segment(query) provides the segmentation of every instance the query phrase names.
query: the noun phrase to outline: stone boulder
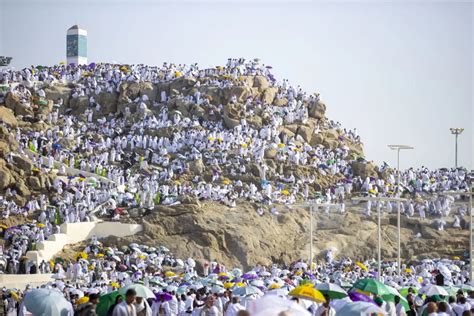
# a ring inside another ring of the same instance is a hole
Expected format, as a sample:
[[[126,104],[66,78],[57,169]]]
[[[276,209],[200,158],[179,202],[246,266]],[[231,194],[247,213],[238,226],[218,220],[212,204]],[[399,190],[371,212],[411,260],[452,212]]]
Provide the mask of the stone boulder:
[[[111,93],[107,92],[101,92],[100,94],[95,97],[97,103],[101,105],[101,112],[105,115],[117,112],[117,104],[119,96],[119,94],[115,92]]]
[[[277,150],[273,148],[268,148],[265,150],[264,157],[267,159],[275,159],[277,155]]]
[[[139,84],[140,92],[140,96],[147,95],[151,105],[157,98],[158,91],[158,87],[150,82],[142,82]]]
[[[283,107],[288,105],[288,99],[286,98],[275,98],[273,104],[273,105]]]
[[[21,196],[26,197],[24,196],[28,196],[32,193],[31,192],[25,183],[22,179],[18,179],[20,180],[14,183],[16,184],[14,185],[16,190]]]
[[[202,160],[203,159],[198,159],[189,163],[189,168],[191,172],[195,175],[199,175],[203,173],[205,170],[205,166]]]
[[[232,97],[236,95],[237,101],[237,102],[241,103],[245,103],[246,99],[250,96],[252,96],[252,91],[250,88],[243,86],[230,86],[232,87],[227,87],[223,89],[222,90],[224,101],[224,103],[228,103],[230,102]]]
[[[5,189],[13,183],[13,179],[9,171],[5,169],[0,169],[0,190],[4,190]]]
[[[255,76],[253,82],[253,87],[258,88],[260,92],[262,92],[269,87],[269,83],[266,77],[262,76]]]
[[[15,155],[14,157],[13,155],[13,161],[16,166],[20,169],[26,172],[26,173],[30,173],[32,170],[34,166],[30,159],[20,156]]]
[[[326,110],[326,106],[323,102],[319,101],[314,103],[309,106],[309,110],[308,112],[309,116],[318,119],[322,119],[325,115]]]
[[[89,106],[89,99],[87,96],[83,96],[83,97],[72,98],[69,103],[69,108],[71,109],[74,114],[81,114],[85,112],[85,111]]]
[[[181,77],[171,81],[169,87],[170,91],[174,89],[180,92],[191,88],[196,84],[196,80],[195,78],[187,77]]]
[[[34,190],[38,190],[42,189],[42,186],[39,178],[35,176],[31,176],[27,178],[27,182],[30,188]]]
[[[356,176],[360,176],[363,180],[367,177],[369,177],[378,178],[378,174],[375,167],[372,163],[368,162],[353,161],[351,166],[354,174]]]
[[[301,125],[297,130],[296,134],[301,136],[304,140],[305,142],[310,143],[311,143],[311,139],[313,134],[313,130],[308,126]]]
[[[63,99],[63,104],[64,106],[68,106],[70,101],[72,89],[66,86],[62,85],[56,85],[45,88],[44,90],[46,97],[46,99],[51,100],[56,103],[59,99]]]
[[[120,90],[119,102],[122,103],[127,103],[132,102],[141,95],[139,95],[140,91],[140,87],[139,83],[133,82],[124,82],[120,85],[119,92]]]
[[[278,88],[274,87],[270,87],[266,89],[265,90],[262,95],[262,100],[263,104],[268,105],[274,104],[273,103],[273,102],[278,91]]]
[[[3,106],[0,106],[0,121],[12,127],[16,127],[18,126],[18,122],[15,116],[12,112],[12,110]]]
[[[12,110],[13,110],[16,115],[27,115],[34,116],[34,112],[31,103],[29,104],[25,104],[21,103],[21,101],[19,97],[11,93],[8,93],[5,102],[6,107]]]
[[[322,144],[323,144],[324,138],[322,134],[320,133],[316,133],[318,134],[313,134],[311,138],[310,145],[312,146],[316,146]]]

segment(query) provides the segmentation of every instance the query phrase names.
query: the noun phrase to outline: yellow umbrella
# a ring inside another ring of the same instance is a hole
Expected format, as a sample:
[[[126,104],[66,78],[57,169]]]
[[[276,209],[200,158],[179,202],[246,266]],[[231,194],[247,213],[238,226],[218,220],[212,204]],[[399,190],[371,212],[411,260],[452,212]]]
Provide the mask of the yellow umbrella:
[[[368,267],[366,266],[360,262],[356,262],[355,265],[361,268],[362,270],[367,271],[368,271]]]
[[[231,288],[236,284],[232,282],[226,282],[228,283],[224,283],[224,288],[227,289]]]
[[[280,142],[277,146],[280,148],[284,148],[285,146],[285,144],[281,143]]]
[[[312,301],[318,303],[324,303],[327,301],[326,300],[321,292],[316,289],[312,286],[306,285],[296,287],[287,295],[295,297]]]
[[[97,255],[98,258],[103,258],[104,256],[104,254],[100,253],[98,254]]]
[[[410,273],[410,274],[414,272],[410,269],[408,268],[403,271],[406,273]]]
[[[182,76],[183,75],[182,72],[178,71],[175,72],[175,77],[177,78]]]
[[[211,136],[209,137],[208,138],[209,141],[214,141],[215,139],[215,138]]]
[[[81,258],[87,260],[88,256],[87,253],[83,252],[79,252],[76,256],[76,258]]]
[[[9,227],[4,224],[0,224],[0,228],[5,229],[9,229],[7,228]]]
[[[242,287],[245,286],[245,283],[241,282],[237,282],[235,285],[238,287]]]
[[[45,226],[45,224],[41,223],[39,223],[35,225],[39,228],[44,228]]]
[[[77,305],[79,305],[89,302],[89,298],[88,296],[84,296],[80,298],[77,301]]]
[[[241,146],[242,148],[246,148],[249,146],[245,143],[242,143]]]
[[[460,257],[458,256],[453,256],[453,260],[460,260]]]
[[[10,292],[11,297],[17,301],[18,303],[20,300],[20,299],[17,293],[15,292]]]
[[[60,60],[59,65],[64,65],[67,63],[65,61],[61,61]]]
[[[272,290],[274,289],[278,289],[282,287],[278,284],[276,283],[274,283],[270,285],[268,289]]]
[[[167,271],[166,273],[165,271],[165,276],[168,277],[174,277],[177,275],[175,273],[171,271]]]
[[[231,181],[228,179],[224,179],[222,182],[222,184],[227,185],[231,184]]]
[[[115,288],[120,288],[120,287],[119,283],[115,282],[110,282],[110,286],[114,287]]]
[[[228,277],[228,274],[225,272],[221,272],[217,275],[220,277]]]
[[[285,189],[281,191],[281,195],[282,194],[286,196],[290,195],[290,194],[289,190]]]

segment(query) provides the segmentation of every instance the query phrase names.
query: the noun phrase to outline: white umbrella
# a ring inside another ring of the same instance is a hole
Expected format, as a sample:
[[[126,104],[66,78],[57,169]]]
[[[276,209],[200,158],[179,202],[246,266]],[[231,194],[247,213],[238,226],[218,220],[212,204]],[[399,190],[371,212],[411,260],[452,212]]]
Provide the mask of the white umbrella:
[[[431,284],[429,284],[419,290],[420,295],[421,294],[425,294],[427,296],[439,295],[444,296],[449,296],[448,292],[442,287]]]
[[[283,312],[287,312],[293,316],[310,316],[311,314],[300,305],[293,301],[288,300],[275,295],[269,295],[256,300],[249,303],[248,309],[251,315],[255,316],[259,316],[278,315]]]
[[[348,303],[344,305],[336,312],[337,316],[344,316],[365,315],[378,314],[387,315],[387,312],[372,303],[357,301],[359,302],[354,302]]]

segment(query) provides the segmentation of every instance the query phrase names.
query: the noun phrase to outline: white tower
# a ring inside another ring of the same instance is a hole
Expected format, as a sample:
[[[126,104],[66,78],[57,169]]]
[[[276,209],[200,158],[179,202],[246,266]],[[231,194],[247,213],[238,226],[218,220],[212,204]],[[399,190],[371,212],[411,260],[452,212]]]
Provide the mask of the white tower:
[[[73,63],[77,65],[87,64],[87,31],[78,27],[78,25],[75,25],[68,29],[67,34],[67,48],[66,46],[67,54],[67,64]]]

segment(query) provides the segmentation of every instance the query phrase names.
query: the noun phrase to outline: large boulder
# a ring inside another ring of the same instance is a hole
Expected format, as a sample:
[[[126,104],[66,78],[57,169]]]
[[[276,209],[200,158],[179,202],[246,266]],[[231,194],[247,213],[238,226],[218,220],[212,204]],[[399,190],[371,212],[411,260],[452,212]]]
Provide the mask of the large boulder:
[[[364,162],[358,161],[353,161],[351,166],[353,172],[355,176],[359,176],[363,178],[364,180],[367,176],[368,177],[378,178],[378,174],[375,167],[372,163],[363,161]]]
[[[174,89],[180,92],[191,88],[196,84],[196,80],[195,78],[187,77],[181,77],[176,79],[171,82],[169,87],[170,91]]]
[[[273,104],[277,91],[278,93],[278,88],[276,87],[270,87],[266,89],[265,90],[262,95],[262,100],[263,104],[269,105]]]
[[[286,98],[275,98],[273,102],[273,105],[283,107],[283,106],[287,106],[288,104],[288,99]]]
[[[77,114],[81,114],[85,112],[85,111],[89,106],[89,99],[87,96],[83,96],[83,97],[72,98],[69,103],[69,107],[72,111],[73,113]]]
[[[32,170],[34,166],[32,162],[27,158],[22,156],[14,155],[13,157],[13,161],[16,166],[20,169],[26,172],[26,173],[30,173]]]
[[[106,115],[110,113],[114,113],[117,112],[117,104],[119,96],[116,92],[111,93],[107,92],[101,92],[100,94],[96,96],[96,102],[101,105],[101,110],[102,114]]]
[[[202,160],[203,159],[198,159],[189,163],[189,168],[191,172],[195,175],[201,175],[205,170],[205,166]]]
[[[140,90],[140,96],[147,95],[148,99],[149,99],[150,103],[152,103],[156,100],[158,92],[158,87],[150,82],[142,82],[139,84]]]
[[[265,151],[264,157],[267,159],[275,159],[277,155],[277,150],[273,148],[267,148]]]
[[[27,178],[27,182],[30,188],[34,190],[40,190],[42,187],[41,183],[39,178],[35,176],[31,176]]]
[[[12,112],[12,110],[7,108],[3,106],[0,106],[0,121],[12,127],[16,127],[18,126],[18,122],[15,116]]]
[[[5,169],[0,169],[0,190],[4,190],[5,189],[13,183],[13,179],[9,171]]]
[[[252,91],[249,87],[243,86],[231,86],[223,89],[222,89],[224,101],[224,103],[226,103],[230,102],[232,97],[236,95],[237,101],[237,102],[242,103],[244,103],[248,97],[253,95]]]
[[[15,182],[15,186],[14,184],[16,190],[21,196],[26,197],[24,196],[28,196],[32,193],[26,185],[24,181],[25,180],[19,179],[19,181]]]
[[[139,83],[133,82],[125,82],[120,85],[120,90],[119,88],[120,93],[119,100],[120,103],[128,103],[133,101],[141,95],[139,95],[140,91],[140,87]]]
[[[325,115],[326,110],[326,106],[323,102],[319,101],[314,103],[309,106],[309,110],[308,112],[309,116],[318,119],[322,119]]]
[[[34,112],[31,101],[28,105],[27,103],[22,103],[20,99],[17,95],[8,92],[5,102],[6,107],[12,110],[13,110],[16,115],[27,115],[34,116]]]
[[[60,85],[55,85],[45,88],[44,90],[46,97],[46,99],[51,100],[56,103],[59,99],[63,99],[63,105],[68,106],[71,97],[71,93],[72,89],[66,86]]]
[[[262,92],[269,87],[269,83],[266,77],[262,76],[255,76],[253,82],[253,87],[258,88],[260,92]]]
[[[304,140],[305,142],[310,143],[313,134],[313,130],[308,126],[301,125],[297,130],[297,132],[296,134],[301,136]]]

